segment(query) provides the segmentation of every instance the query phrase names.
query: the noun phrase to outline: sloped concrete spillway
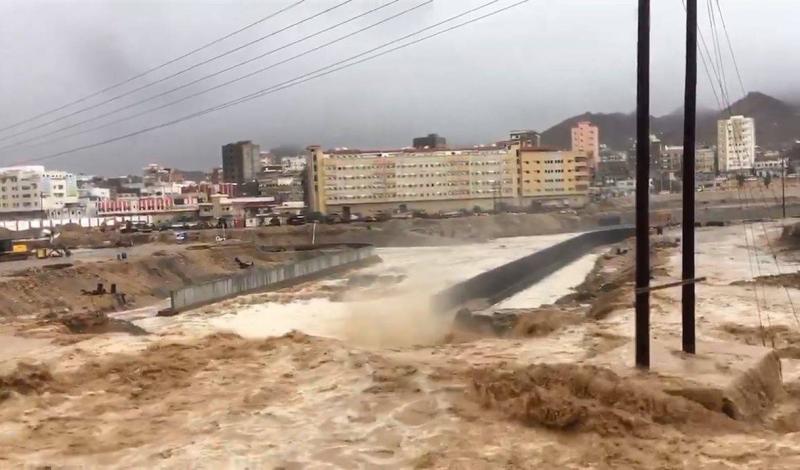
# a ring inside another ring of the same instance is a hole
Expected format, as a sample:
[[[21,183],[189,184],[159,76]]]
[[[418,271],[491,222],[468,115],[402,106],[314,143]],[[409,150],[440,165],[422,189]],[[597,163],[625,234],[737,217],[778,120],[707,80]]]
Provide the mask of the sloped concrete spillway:
[[[483,308],[496,304],[510,297],[544,279],[556,271],[575,261],[600,246],[616,243],[634,235],[633,226],[617,226],[583,233],[531,254],[480,274],[446,289],[434,297],[434,309],[442,311],[451,311],[460,307]]]

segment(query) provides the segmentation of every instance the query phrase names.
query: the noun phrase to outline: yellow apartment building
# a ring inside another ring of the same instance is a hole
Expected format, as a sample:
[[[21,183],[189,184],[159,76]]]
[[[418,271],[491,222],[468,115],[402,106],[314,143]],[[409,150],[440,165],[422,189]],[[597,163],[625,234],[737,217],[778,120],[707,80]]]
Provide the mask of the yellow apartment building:
[[[407,149],[376,151],[366,151],[346,149],[324,150],[318,146],[308,146],[307,194],[311,210],[327,214],[347,212],[369,214],[399,210],[423,210],[432,213],[479,207],[483,210],[491,210],[501,203],[517,206],[530,204],[530,199],[553,198],[586,194],[588,187],[587,157],[579,152],[561,152],[536,149],[522,149],[518,142],[508,141],[489,146],[446,149]]]

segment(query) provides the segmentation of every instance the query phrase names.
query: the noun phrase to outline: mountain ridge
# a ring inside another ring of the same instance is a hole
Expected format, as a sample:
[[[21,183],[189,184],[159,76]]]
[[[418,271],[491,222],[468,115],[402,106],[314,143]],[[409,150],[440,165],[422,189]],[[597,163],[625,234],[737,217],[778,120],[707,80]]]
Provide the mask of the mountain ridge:
[[[698,110],[697,121],[697,141],[699,145],[716,145],[717,121],[730,115],[744,115],[755,119],[757,144],[765,148],[776,149],[788,146],[800,138],[800,106],[781,100],[760,92],[751,92],[721,112],[705,109]],[[542,145],[569,148],[571,144],[571,128],[579,121],[588,120],[600,128],[601,143],[617,150],[624,150],[632,147],[635,135],[635,113],[599,113],[585,112],[566,119],[542,132]],[[683,112],[682,106],[663,116],[650,116],[651,132],[670,145],[681,145],[683,132]]]

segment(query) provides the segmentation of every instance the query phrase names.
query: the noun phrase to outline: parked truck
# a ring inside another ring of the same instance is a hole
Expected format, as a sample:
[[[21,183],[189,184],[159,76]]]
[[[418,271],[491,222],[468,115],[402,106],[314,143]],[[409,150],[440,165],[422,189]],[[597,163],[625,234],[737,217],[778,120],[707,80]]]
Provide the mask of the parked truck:
[[[11,239],[0,239],[0,262],[5,261],[10,261],[26,259],[31,255],[27,244],[22,242]]]

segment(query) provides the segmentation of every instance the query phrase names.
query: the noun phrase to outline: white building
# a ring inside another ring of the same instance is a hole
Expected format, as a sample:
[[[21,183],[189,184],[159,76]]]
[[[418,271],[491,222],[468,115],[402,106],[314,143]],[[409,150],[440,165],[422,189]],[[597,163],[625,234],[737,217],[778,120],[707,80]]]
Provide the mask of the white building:
[[[303,155],[297,156],[282,157],[280,161],[284,172],[299,172],[305,169],[307,162],[307,157]]]
[[[733,116],[728,119],[718,121],[718,163],[720,172],[733,172],[753,169],[755,160],[756,139],[754,118],[741,116]]]
[[[46,171],[43,166],[20,166],[0,168],[0,213],[9,216],[48,217],[60,217],[65,214],[72,215],[80,215],[77,207],[78,203],[78,191],[75,175],[62,171]]]

